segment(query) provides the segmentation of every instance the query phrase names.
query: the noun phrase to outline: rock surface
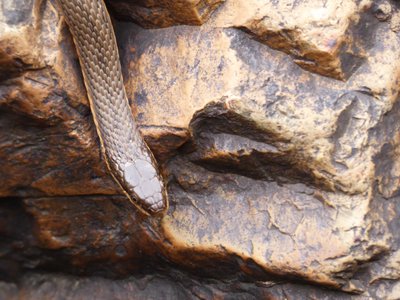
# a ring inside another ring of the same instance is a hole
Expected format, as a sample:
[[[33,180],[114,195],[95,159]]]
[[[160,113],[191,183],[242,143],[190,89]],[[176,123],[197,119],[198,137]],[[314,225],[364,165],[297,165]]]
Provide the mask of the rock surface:
[[[212,280],[202,280],[198,278],[189,278],[183,274],[175,272],[171,274],[145,275],[137,276],[122,280],[111,280],[97,277],[87,278],[80,278],[69,276],[41,274],[28,274],[23,277],[18,284],[6,283],[0,284],[0,297],[7,299],[63,299],[67,300],[86,299],[87,294],[100,300],[119,299],[212,299],[286,299],[290,300],[303,299],[311,299],[328,300],[332,299],[351,300],[364,300],[372,298],[346,294],[338,291],[320,290],[314,287],[305,287],[299,284],[291,283],[267,282],[248,283],[244,282],[216,282]],[[392,291],[387,293],[388,299],[398,299],[398,287],[394,283]],[[379,297],[377,293],[371,297]]]
[[[290,0],[270,1],[259,1],[255,0],[245,1],[228,0],[224,6],[216,15],[212,26],[242,28],[252,34],[256,39],[272,48],[283,51],[291,55],[296,63],[308,70],[326,76],[342,80],[347,79],[362,62],[366,57],[365,49],[369,47],[370,35],[374,34],[374,24],[377,20],[372,19],[364,12],[370,8],[372,1],[358,1],[348,0],[342,1],[330,0],[326,1],[320,0],[312,0],[294,1]]]
[[[60,300],[75,285],[85,287],[70,293],[71,300],[97,289],[99,299],[106,299],[109,292],[99,287],[106,284],[119,291],[122,300],[129,290],[150,282],[148,288],[141,288],[144,298],[166,289],[172,298],[212,298],[237,296],[272,299],[291,298],[313,292],[318,299],[400,298],[399,227],[400,202],[399,193],[399,103],[400,47],[396,19],[400,12],[395,1],[182,1],[108,1],[114,15],[126,87],[133,112],[144,135],[166,175],[171,206],[165,217],[146,218],[138,214],[120,192],[108,174],[101,155],[72,39],[54,1],[2,1],[0,8],[0,159],[2,166],[0,177],[0,276],[6,280],[22,278],[20,285],[0,284],[0,293],[33,299],[50,294],[46,284],[56,288]],[[23,275],[26,270],[69,273],[89,276],[124,277],[140,273],[156,280],[136,276],[126,280],[69,277],[31,274]],[[146,27],[168,27],[148,30],[126,21],[128,15],[134,22]]]
[[[136,23],[137,23],[146,28],[154,28],[174,26],[182,24],[193,25],[201,25],[208,19],[210,15],[224,0],[138,0],[134,1],[124,0],[112,0],[108,2],[109,6],[115,11],[120,18],[125,18]]]

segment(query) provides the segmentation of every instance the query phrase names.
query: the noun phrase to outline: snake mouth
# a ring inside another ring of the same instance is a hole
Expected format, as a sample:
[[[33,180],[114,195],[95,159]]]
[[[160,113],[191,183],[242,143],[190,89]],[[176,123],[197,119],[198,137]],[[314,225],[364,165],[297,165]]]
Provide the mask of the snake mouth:
[[[162,215],[165,214],[169,207],[169,202],[166,193],[162,193],[162,201],[151,203],[147,200],[140,199],[134,192],[128,193],[125,188],[123,190],[129,200],[139,211],[148,216]]]
[[[167,194],[165,193],[163,193],[163,201],[155,203],[145,208],[143,209],[145,209],[151,213],[152,215],[156,215],[165,213],[168,209],[169,204],[168,201]]]

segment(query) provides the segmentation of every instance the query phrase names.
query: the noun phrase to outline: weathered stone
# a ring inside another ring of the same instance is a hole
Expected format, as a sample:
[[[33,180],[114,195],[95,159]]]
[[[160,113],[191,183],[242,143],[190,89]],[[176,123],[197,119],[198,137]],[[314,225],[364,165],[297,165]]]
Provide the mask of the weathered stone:
[[[386,21],[391,17],[392,11],[392,4],[389,2],[391,1],[377,1],[379,2],[375,5],[374,14],[379,21]]]
[[[189,25],[201,25],[208,19],[210,15],[224,0],[138,0],[134,1],[120,0],[109,0],[109,6],[121,17],[126,18],[137,23],[146,28],[162,27],[166,27],[184,24]]]
[[[176,272],[172,274],[144,275],[121,280],[111,280],[97,277],[89,278],[75,277],[56,274],[28,274],[23,277],[18,284],[7,283],[0,283],[0,297],[2,292],[6,299],[37,299],[70,300],[87,299],[88,295],[99,300],[120,299],[183,299],[187,300],[204,299],[244,299],[248,300],[265,299],[277,300],[282,299],[310,299],[329,300],[333,299],[350,300],[367,300],[373,298],[365,296],[349,295],[341,292],[319,289],[315,287],[308,287],[297,284],[288,284],[260,281],[256,284],[243,282],[218,282],[193,278],[184,274]],[[392,297],[387,299],[397,299]]]
[[[347,208],[343,205],[329,203],[336,198],[328,193],[321,194],[300,184],[289,185],[285,188],[235,175],[212,175],[199,168],[189,164],[186,170],[182,170],[183,162],[178,162],[172,169],[176,181],[169,184],[176,204],[160,224],[154,219],[142,219],[134,215],[131,205],[123,198],[49,198],[25,200],[25,210],[33,216],[35,241],[40,249],[53,251],[53,257],[68,262],[68,269],[86,273],[105,269],[112,274],[126,274],[158,260],[156,256],[162,254],[168,261],[194,271],[201,269],[201,273],[225,279],[228,270],[233,274],[243,272],[249,276],[265,278],[271,273],[279,276],[295,274],[309,280],[335,286],[346,284],[349,275],[356,271],[354,260],[361,262],[385,250],[388,241],[383,239],[387,232],[386,225],[379,221],[383,215],[374,216],[367,222],[363,220],[366,215],[367,208]],[[50,257],[38,265],[55,265],[55,261]],[[381,229],[380,234],[371,234],[379,225]],[[297,246],[304,244],[308,246],[304,248]]]
[[[0,298],[3,299],[16,299],[19,291],[16,285],[17,284],[2,282],[0,282]]]
[[[298,68],[287,56],[270,50],[237,30],[182,27],[154,31],[135,28],[129,33],[129,26],[125,23],[121,40],[134,41],[127,49],[134,49],[134,53],[128,52],[123,55],[128,76],[127,91],[131,98],[137,100],[138,121],[143,124],[158,125],[167,132],[169,127],[185,130],[192,124],[191,131],[198,148],[192,159],[218,167],[245,169],[237,172],[259,178],[271,177],[275,172],[277,177],[296,177],[331,190],[340,190],[350,194],[366,192],[374,181],[374,167],[373,159],[385,141],[368,144],[369,134],[384,114],[389,111],[398,95],[400,63],[398,59],[397,47],[389,47],[388,40],[400,47],[400,42],[385,22],[376,32],[375,47],[370,48],[368,61],[345,83],[315,75]],[[370,69],[377,69],[377,73],[371,73]],[[376,80],[371,79],[373,75],[379,75]],[[382,44],[388,44],[382,51]],[[392,140],[394,134],[387,137]]]
[[[41,48],[39,45],[39,36],[41,33],[35,23],[37,16],[35,14],[33,1],[25,1],[23,9],[19,5],[18,1],[3,0],[2,4],[0,16],[0,80],[5,80],[9,76],[13,74],[17,74],[25,70],[34,69],[40,69],[45,67],[45,62],[41,54]],[[30,46],[35,44],[35,47]]]
[[[166,272],[166,278],[143,293],[149,296],[155,288],[170,289],[170,296],[208,298],[220,296],[222,290],[234,287],[221,284],[222,280],[251,281],[246,291],[278,298],[292,296],[311,287],[296,285],[270,291],[255,286],[253,282],[301,280],[354,293],[364,293],[361,297],[396,298],[400,276],[398,258],[399,240],[399,164],[399,113],[400,37],[394,32],[398,8],[392,1],[324,1],[298,1],[288,10],[288,1],[226,1],[203,27],[179,26],[149,31],[129,23],[117,22],[116,26],[126,87],[138,123],[166,176],[171,206],[164,218],[145,218],[124,198],[107,173],[100,151],[71,37],[53,1],[27,1],[22,6],[11,0],[4,0],[0,7],[0,156],[2,164],[0,195],[7,198],[0,201],[0,277],[17,278],[27,269],[53,270],[88,275],[125,276],[139,272]],[[172,15],[162,24],[155,15],[153,25],[164,26],[202,20],[194,2],[165,2],[157,3]],[[219,281],[212,289],[203,282],[192,285],[190,291],[177,292],[175,280],[185,285],[185,278],[169,278],[175,268]],[[317,289],[315,298],[342,297],[342,293]],[[124,289],[118,281],[92,280],[95,287],[106,283]],[[68,286],[85,281],[64,282],[62,278],[53,283]],[[209,4],[208,14],[219,1],[201,2]],[[15,289],[1,285],[7,293],[16,293]],[[140,6],[156,5],[149,2],[135,2]],[[27,282],[26,292],[35,293]],[[108,292],[100,290],[101,296],[106,297]],[[39,293],[51,293],[45,287]],[[118,6],[123,2],[109,1]],[[42,279],[34,277],[32,284]],[[265,43],[281,51],[272,50]]]
[[[260,41],[275,49],[283,51],[291,55],[296,63],[305,69],[326,76],[343,80],[348,78],[354,72],[367,56],[365,52],[369,45],[369,39],[373,32],[377,20],[364,12],[372,5],[373,1],[358,1],[354,0],[338,1],[334,0],[274,1],[259,1],[255,0],[245,1],[227,0],[211,22],[212,26],[223,27],[237,27],[242,28],[251,33]]]
[[[52,2],[41,2],[26,1],[26,6],[8,0],[2,2],[2,9],[0,13],[0,57],[2,72],[2,82],[0,86],[0,158],[2,164],[0,196],[70,195],[100,193],[113,194],[119,190],[106,173],[104,164],[99,164],[100,152],[83,84],[72,41]]]

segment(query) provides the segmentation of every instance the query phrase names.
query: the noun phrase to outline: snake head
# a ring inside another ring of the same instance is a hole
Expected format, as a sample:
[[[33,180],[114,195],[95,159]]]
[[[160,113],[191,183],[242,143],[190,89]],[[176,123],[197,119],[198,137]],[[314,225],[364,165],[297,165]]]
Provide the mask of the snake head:
[[[143,159],[138,159],[134,162],[129,162],[124,165],[123,170],[122,186],[132,202],[147,214],[154,215],[162,212],[166,210],[168,206],[168,201],[165,186],[162,178],[154,167],[154,163]]]

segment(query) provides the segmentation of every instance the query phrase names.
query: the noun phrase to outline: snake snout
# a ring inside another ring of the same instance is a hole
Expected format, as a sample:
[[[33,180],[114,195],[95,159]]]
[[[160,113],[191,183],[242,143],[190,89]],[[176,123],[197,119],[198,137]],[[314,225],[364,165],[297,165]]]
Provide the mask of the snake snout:
[[[157,214],[163,212],[164,212],[168,205],[167,204],[166,196],[160,201],[156,202],[149,206],[147,209],[149,211],[153,214]]]
[[[123,172],[123,179],[124,183],[123,186],[125,190],[131,197],[135,203],[148,213],[152,214],[156,214],[165,210],[168,205],[168,202],[165,189],[164,184],[157,171],[151,162],[144,160],[138,160],[133,163],[131,162],[124,165]]]

